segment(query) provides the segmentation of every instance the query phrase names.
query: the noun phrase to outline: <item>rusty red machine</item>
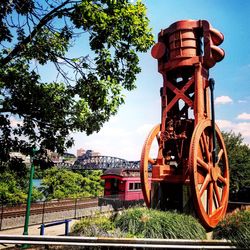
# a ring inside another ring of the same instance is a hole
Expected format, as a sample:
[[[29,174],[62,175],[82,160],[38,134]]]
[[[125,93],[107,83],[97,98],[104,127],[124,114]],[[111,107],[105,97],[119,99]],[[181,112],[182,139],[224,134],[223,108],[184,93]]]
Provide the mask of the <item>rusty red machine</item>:
[[[153,47],[151,53],[154,58],[158,60],[158,70],[163,76],[163,86],[160,90],[161,98],[161,123],[151,130],[142,149],[140,171],[143,194],[146,205],[152,208],[185,210],[187,206],[195,211],[204,227],[210,229],[216,226],[226,213],[229,193],[229,169],[226,149],[221,132],[215,123],[214,106],[214,80],[209,77],[209,69],[224,58],[224,51],[218,47],[224,40],[223,34],[212,27],[207,20],[183,20],[173,24],[168,28],[159,32],[158,41]],[[152,172],[152,179],[149,183],[149,171]]]

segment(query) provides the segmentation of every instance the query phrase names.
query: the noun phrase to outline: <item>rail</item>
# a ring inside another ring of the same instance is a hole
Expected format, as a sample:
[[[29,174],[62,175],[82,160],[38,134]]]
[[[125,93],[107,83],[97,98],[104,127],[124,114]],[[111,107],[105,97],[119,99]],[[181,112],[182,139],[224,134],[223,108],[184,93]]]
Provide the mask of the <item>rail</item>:
[[[88,216],[92,214],[86,213],[84,209],[98,208],[96,209],[102,211],[104,206],[109,205],[115,210],[121,209],[135,205],[139,205],[143,204],[143,199],[142,201],[138,195],[137,200],[128,200],[120,199],[123,197],[117,196],[100,197],[96,197],[73,199],[56,200],[52,201],[47,201],[36,203],[32,203],[31,208],[31,220],[29,225],[42,224],[57,220],[68,219],[74,219],[79,218],[83,216]],[[23,204],[15,206],[2,205],[0,211],[0,231],[2,230],[19,227],[23,225],[23,221],[25,214],[26,204]],[[244,202],[229,202],[227,213],[231,213],[238,210],[250,210],[250,203]],[[51,215],[54,215],[55,213],[57,217],[52,218]]]
[[[71,219],[81,217],[84,210],[94,208],[98,208],[98,197],[92,197],[90,198],[69,199],[59,200],[47,201],[32,203],[30,213],[31,218],[32,218],[29,224],[30,225],[47,223],[56,220],[67,219]],[[23,221],[25,217],[26,204],[18,204],[20,205],[12,206],[6,205],[2,205],[0,211],[0,231],[6,229],[14,228],[23,225]],[[58,215],[56,218],[51,216],[53,213]]]
[[[66,210],[77,207],[77,208],[98,206],[98,198],[96,197],[90,197],[92,198],[76,199],[70,199],[56,200],[48,201],[36,202],[31,204],[31,215],[34,214],[38,214],[50,212],[54,212],[59,211]],[[26,207],[26,203],[14,206],[2,206],[1,211],[2,215],[0,216],[3,218],[16,216],[23,216],[25,215]]]
[[[230,241],[222,240],[188,240],[166,239],[151,239],[129,238],[101,238],[96,237],[58,236],[39,236],[17,235],[0,235],[0,244],[20,244],[43,245],[73,246],[97,247],[100,249],[108,247],[117,249],[125,247],[127,249],[132,248],[141,249],[139,248],[156,249],[215,249],[238,249]]]
[[[55,200],[49,201],[35,202],[31,204],[31,214],[42,214],[50,212],[50,213],[60,211],[72,209],[84,208],[89,207],[98,206],[98,200],[100,204],[100,199],[104,201],[111,200],[115,201],[120,200],[124,200],[124,197],[121,195],[111,195],[109,196],[105,196],[84,198],[70,199]],[[0,221],[5,218],[12,217],[24,216],[26,209],[26,205],[26,203],[15,205],[14,206],[8,205],[1,205],[0,212]],[[228,207],[228,213],[235,209],[246,210],[250,209],[250,202],[229,202]],[[143,198],[138,194],[137,200],[139,200]],[[132,198],[128,198],[128,200],[132,200]],[[0,229],[1,231],[1,226]]]

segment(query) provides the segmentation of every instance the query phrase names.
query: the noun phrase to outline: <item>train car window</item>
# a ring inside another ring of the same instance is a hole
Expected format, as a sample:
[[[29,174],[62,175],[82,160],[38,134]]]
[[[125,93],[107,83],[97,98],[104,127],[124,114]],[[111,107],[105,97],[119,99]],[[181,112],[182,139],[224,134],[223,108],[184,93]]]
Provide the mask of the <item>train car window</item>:
[[[129,190],[140,190],[141,188],[141,183],[129,183]]]

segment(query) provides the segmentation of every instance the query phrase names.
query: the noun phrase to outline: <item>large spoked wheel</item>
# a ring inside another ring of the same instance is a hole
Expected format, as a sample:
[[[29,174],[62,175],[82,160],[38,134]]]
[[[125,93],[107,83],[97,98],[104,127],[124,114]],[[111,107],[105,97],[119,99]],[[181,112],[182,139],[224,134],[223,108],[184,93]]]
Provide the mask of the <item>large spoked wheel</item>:
[[[151,205],[150,192],[151,188],[150,184],[148,170],[149,172],[149,166],[155,164],[155,160],[157,157],[157,155],[152,156],[153,150],[153,145],[155,140],[158,146],[160,130],[160,125],[158,124],[151,130],[144,144],[141,155],[140,168],[141,185],[145,203],[146,203],[147,207],[150,207]]]
[[[193,133],[190,149],[189,157],[189,165],[191,169],[191,182],[193,193],[194,204],[201,222],[206,229],[214,228],[224,216],[226,212],[228,202],[229,190],[229,169],[227,155],[225,145],[220,131],[218,127],[215,128],[216,134],[216,140],[215,165],[213,165],[212,150],[213,152],[213,138],[212,125],[210,120],[202,120],[196,127]]]

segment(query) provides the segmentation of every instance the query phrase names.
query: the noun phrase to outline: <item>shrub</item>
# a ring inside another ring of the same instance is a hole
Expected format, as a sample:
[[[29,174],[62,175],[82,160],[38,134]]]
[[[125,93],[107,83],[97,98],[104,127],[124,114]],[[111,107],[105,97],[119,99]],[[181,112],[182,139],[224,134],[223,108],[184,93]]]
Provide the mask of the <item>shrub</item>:
[[[221,221],[215,229],[213,235],[214,239],[225,239],[230,240],[234,243],[241,248],[246,248],[247,250],[250,244],[250,211],[241,211],[234,214],[228,215],[225,219]]]
[[[154,238],[177,239],[206,239],[206,234],[205,230],[196,219],[191,216],[187,215],[179,214],[174,212],[170,212],[155,210],[151,210],[144,208],[135,208],[133,209],[129,209],[125,211],[120,215],[116,218],[114,222],[116,227],[118,227],[123,231],[127,233],[127,236],[146,238]]]
[[[124,237],[124,235],[118,230],[114,228],[114,223],[108,218],[103,216],[101,217],[91,217],[83,218],[78,222],[74,224],[72,229],[71,231],[73,235],[79,235],[89,237]]]
[[[88,217],[89,218],[82,218],[79,223],[74,224],[72,231],[74,233],[79,235],[90,236],[88,237],[95,236],[100,236],[100,234],[104,234],[103,233],[113,229],[113,225],[111,221],[107,218],[103,217],[96,218],[92,218]]]

